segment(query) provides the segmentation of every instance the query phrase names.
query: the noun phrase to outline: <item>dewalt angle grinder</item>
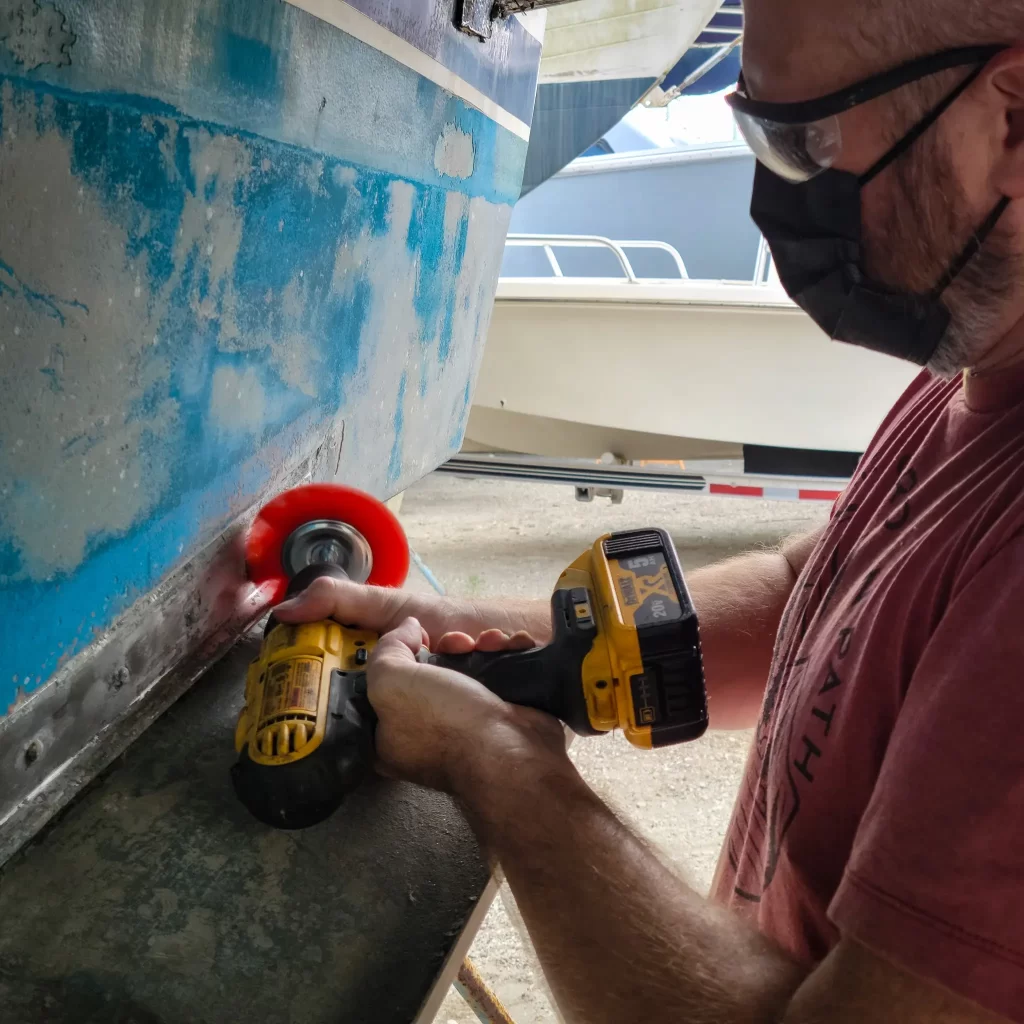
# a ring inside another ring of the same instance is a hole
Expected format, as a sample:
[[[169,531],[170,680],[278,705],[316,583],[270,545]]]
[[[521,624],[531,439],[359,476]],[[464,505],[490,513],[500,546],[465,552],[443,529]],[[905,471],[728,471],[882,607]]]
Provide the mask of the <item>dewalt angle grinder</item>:
[[[504,700],[552,714],[581,735],[598,735],[620,728],[633,745],[648,749],[695,740],[706,731],[708,715],[697,618],[672,541],[664,531],[651,529],[603,536],[562,574],[552,597],[553,642],[537,650],[445,656],[422,653],[423,661],[470,675]],[[329,620],[302,625],[280,624],[270,617],[259,656],[248,670],[244,708],[237,723],[235,743],[239,758],[231,773],[238,797],[259,821],[280,829],[304,829],[329,817],[372,765],[375,717],[366,696],[365,666],[379,636]],[[364,493],[336,485],[314,484],[287,492],[265,507],[252,526],[245,549],[252,582],[276,584],[276,597],[294,596],[322,576],[384,586],[402,586],[409,568],[409,551],[402,527],[386,507]]]

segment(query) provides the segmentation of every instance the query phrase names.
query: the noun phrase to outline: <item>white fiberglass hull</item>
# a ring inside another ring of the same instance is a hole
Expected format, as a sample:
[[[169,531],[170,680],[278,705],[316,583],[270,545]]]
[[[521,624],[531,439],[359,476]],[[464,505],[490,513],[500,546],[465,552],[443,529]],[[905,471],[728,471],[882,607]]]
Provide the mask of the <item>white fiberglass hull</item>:
[[[708,281],[618,281],[562,278],[502,280],[467,431],[470,447],[562,456],[598,457],[608,450],[629,459],[688,459],[739,456],[744,445],[836,452],[864,452],[878,424],[917,372],[912,365],[851,346],[833,343],[776,287]]]
[[[541,84],[574,80],[596,81],[650,77],[659,79],[695,41],[720,5],[720,0],[579,0],[574,3],[549,9],[540,77]]]

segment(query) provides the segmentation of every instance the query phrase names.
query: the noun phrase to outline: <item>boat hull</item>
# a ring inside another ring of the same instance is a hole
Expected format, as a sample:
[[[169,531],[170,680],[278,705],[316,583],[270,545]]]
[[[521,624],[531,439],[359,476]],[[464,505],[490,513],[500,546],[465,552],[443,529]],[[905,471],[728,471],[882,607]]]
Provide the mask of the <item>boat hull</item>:
[[[778,288],[734,283],[689,281],[626,282],[564,279],[502,280],[467,434],[467,450],[495,449],[553,456],[599,457],[607,451],[630,460],[742,458],[744,446],[836,453],[863,453],[885,414],[918,372],[912,365],[851,346],[831,342]]]
[[[303,479],[339,479],[383,497],[401,490],[460,447],[487,328],[512,204],[520,192],[541,43],[516,17],[484,45],[455,31],[451,2],[394,4],[332,0],[57,0],[0,0],[0,631],[6,661],[0,684],[0,820],[9,850],[178,691],[263,606],[259,594],[246,593],[236,538],[261,501]],[[145,698],[149,710],[129,726],[123,716]],[[167,681],[199,652],[205,655],[175,683]]]

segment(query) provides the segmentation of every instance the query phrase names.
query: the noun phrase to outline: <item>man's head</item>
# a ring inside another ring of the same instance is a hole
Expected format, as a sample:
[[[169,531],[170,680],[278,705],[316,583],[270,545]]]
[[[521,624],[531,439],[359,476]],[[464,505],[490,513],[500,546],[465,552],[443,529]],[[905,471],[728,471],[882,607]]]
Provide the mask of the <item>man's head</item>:
[[[1024,0],[747,0],[743,75],[751,98],[787,104],[825,96],[916,58],[971,45],[1004,44],[1013,47],[989,61],[967,90],[910,149],[862,189],[865,269],[871,278],[896,291],[926,294],[940,282],[1002,199],[1024,199]],[[1011,203],[982,249],[942,295],[953,321],[930,365],[937,372],[948,376],[964,368],[1024,358],[1024,204]],[[842,146],[834,167],[860,175],[869,169],[974,70],[963,66],[928,76],[839,115]]]

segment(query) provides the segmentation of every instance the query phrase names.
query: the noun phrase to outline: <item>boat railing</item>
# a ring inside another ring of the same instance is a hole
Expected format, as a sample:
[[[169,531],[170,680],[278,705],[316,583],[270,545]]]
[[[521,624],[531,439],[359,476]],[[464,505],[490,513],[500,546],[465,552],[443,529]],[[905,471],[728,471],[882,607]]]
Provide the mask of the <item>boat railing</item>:
[[[771,280],[773,265],[771,252],[765,237],[761,235],[755,266],[753,281],[755,285],[764,286],[769,284]]]
[[[509,234],[506,243],[507,247],[518,248],[539,248],[543,251],[554,276],[561,279],[565,276],[554,250],[558,248],[575,248],[606,249],[615,255],[623,272],[624,278],[630,283],[639,285],[640,281],[626,253],[626,249],[642,249],[663,251],[671,257],[681,280],[690,280],[684,261],[678,251],[668,243],[652,240],[636,240],[616,241],[602,236],[546,234]]]

